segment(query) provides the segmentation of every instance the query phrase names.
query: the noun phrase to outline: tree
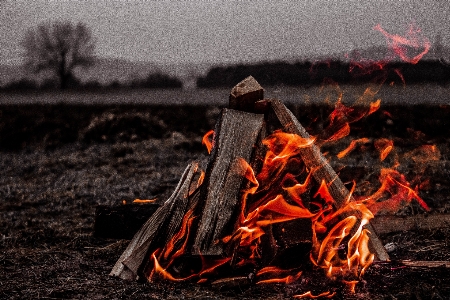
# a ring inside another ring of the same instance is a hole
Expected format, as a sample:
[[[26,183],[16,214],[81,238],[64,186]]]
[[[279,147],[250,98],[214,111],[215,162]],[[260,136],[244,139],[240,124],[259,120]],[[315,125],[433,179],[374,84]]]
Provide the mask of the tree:
[[[69,22],[55,22],[53,23],[44,23],[34,28],[29,29],[26,33],[22,44],[25,50],[26,58],[26,63],[35,74],[50,70],[59,82],[61,89],[66,89],[70,83],[75,81],[74,70],[77,67],[86,67],[92,65],[93,61],[94,42],[89,29],[85,24],[79,23],[75,25]]]

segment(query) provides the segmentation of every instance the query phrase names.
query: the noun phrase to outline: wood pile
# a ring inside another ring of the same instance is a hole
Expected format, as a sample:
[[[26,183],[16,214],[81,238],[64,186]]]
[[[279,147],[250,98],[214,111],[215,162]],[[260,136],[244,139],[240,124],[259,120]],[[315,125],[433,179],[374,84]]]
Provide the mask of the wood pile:
[[[205,171],[201,170],[196,162],[188,165],[172,195],[156,210],[135,235],[111,271],[111,275],[130,280],[149,278],[157,259],[151,259],[158,250],[173,243],[172,254],[181,253],[182,265],[189,265],[205,258],[228,258],[225,263],[233,269],[237,263],[239,243],[234,235],[239,225],[240,213],[256,203],[242,203],[242,194],[251,188],[246,168],[242,161],[248,162],[253,170],[260,170],[262,158],[267,150],[262,141],[276,131],[294,134],[309,140],[309,134],[282,102],[275,99],[264,99],[263,89],[253,77],[248,77],[233,88],[230,95],[229,108],[223,109],[215,127],[210,157]],[[292,249],[303,248],[307,254],[312,245],[311,220],[297,219],[286,222],[271,224],[260,241],[263,253],[261,263],[266,266],[278,260]],[[351,195],[321,152],[318,146],[312,144],[299,150],[299,155],[306,169],[313,170],[312,175],[318,185],[325,181],[337,210],[353,199]],[[369,249],[375,256],[375,260],[388,261],[389,257],[374,228],[369,223],[363,226],[370,232]],[[362,219],[358,211],[344,213],[340,218],[352,215],[358,220]],[[159,259],[165,260],[167,253],[159,255]],[[299,256],[303,259],[308,256]]]

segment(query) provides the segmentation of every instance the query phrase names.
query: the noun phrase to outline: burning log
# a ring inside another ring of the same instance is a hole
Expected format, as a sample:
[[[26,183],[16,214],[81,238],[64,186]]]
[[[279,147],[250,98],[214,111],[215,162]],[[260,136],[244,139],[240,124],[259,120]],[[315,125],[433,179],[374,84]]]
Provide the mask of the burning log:
[[[249,161],[259,134],[263,125],[263,115],[251,114],[229,109],[224,109],[215,131],[214,145],[206,173],[205,180],[201,188],[200,196],[204,204],[200,208],[201,216],[193,246],[193,253],[205,255],[223,255],[222,245],[218,241],[232,232],[235,221],[231,218],[239,213],[240,206],[238,202],[245,169],[241,165],[241,159]]]
[[[376,229],[377,233],[382,234],[404,231],[412,230],[417,229],[429,230],[433,229],[444,228],[450,225],[450,215],[446,214],[438,214],[436,215],[421,215],[404,217],[390,216],[379,216],[373,220],[372,224]]]
[[[354,201],[350,193],[326,159],[322,154],[319,148],[314,144],[309,147],[301,148],[299,151],[304,162],[309,169],[314,170],[313,175],[317,182],[325,181],[329,186],[328,188],[330,193],[337,205],[337,209],[341,208],[349,201]],[[282,125],[284,131],[287,132],[296,134],[304,138],[310,138],[310,136],[307,132],[285,105],[280,100],[270,100],[272,110],[276,117]],[[382,243],[379,239],[373,227],[369,223],[363,226],[371,232],[369,243],[371,252],[373,252],[378,260],[385,261],[389,260],[389,256],[384,248]],[[356,210],[354,213],[359,214]]]
[[[191,190],[191,186],[194,182],[194,176],[198,170],[198,165],[192,162],[185,170],[175,190],[169,199],[159,208],[155,212],[135,235],[132,240],[111,271],[110,275],[130,280],[139,278],[139,271],[145,264],[144,259],[148,257],[148,252],[161,244],[166,244],[175,232],[180,227],[182,218],[188,209],[189,199],[189,193]]]
[[[96,208],[96,214],[94,228],[94,236],[98,238],[123,239],[131,240],[136,233],[161,205],[157,204],[144,204],[132,205],[129,204],[125,205],[118,205],[114,206],[100,205]],[[425,230],[444,228],[450,225],[450,214],[439,214],[435,215],[398,216],[384,215],[378,216],[371,221],[371,224],[377,234],[383,234],[420,229]],[[283,230],[284,226],[277,229],[282,243],[286,245],[298,243],[300,237],[297,235],[292,235],[289,230]],[[301,225],[302,228],[307,228],[308,226]]]
[[[177,281],[196,277],[201,283],[218,268],[223,268],[233,276],[243,275],[232,273],[234,268],[247,268],[247,273],[261,267],[268,272],[260,282],[291,282],[300,276],[301,270],[289,270],[293,264],[290,259],[294,251],[303,262],[295,262],[295,268],[307,261],[304,255],[299,255],[296,246],[303,243],[313,247],[315,259],[311,253],[311,262],[329,270],[330,277],[335,271],[351,277],[360,276],[376,255],[379,260],[389,260],[388,255],[369,223],[365,225],[370,232],[370,240],[366,230],[360,226],[363,212],[354,209],[339,211],[353,201],[350,193],[323,156],[313,140],[288,109],[278,100],[262,100],[263,90],[253,77],[248,77],[233,89],[230,96],[230,106],[244,111],[224,108],[213,133],[212,150],[203,181],[192,187],[197,169],[195,164],[188,166],[172,196],[154,213],[135,236],[112,270],[111,275],[129,279],[146,278],[151,281],[155,276]],[[320,209],[316,212],[309,210],[310,178],[314,178],[321,187],[318,193],[326,204],[315,203]],[[348,261],[343,261],[337,253],[344,243],[344,238],[348,239]],[[325,216],[337,221],[329,228],[316,220]],[[329,197],[324,194],[322,185],[329,184]],[[318,241],[316,230],[320,231],[322,242]],[[265,278],[267,274],[284,278]],[[282,262],[285,253],[290,263]],[[169,272],[169,267],[172,272],[177,272],[178,279]],[[360,227],[356,231],[350,234],[350,229]],[[332,260],[339,262],[335,267]],[[334,208],[327,206],[333,202]],[[270,263],[278,263],[273,268]],[[196,262],[201,268],[195,267]]]

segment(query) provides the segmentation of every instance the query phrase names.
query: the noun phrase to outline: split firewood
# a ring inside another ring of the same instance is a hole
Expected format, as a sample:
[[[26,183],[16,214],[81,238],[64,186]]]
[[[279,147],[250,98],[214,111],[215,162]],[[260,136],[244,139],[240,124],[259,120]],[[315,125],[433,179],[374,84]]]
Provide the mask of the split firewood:
[[[251,76],[249,76],[235,86],[231,91],[229,98],[229,108],[244,111],[250,112],[254,112],[255,102],[264,98],[264,90],[255,79]]]
[[[149,258],[149,253],[166,244],[173,235],[180,227],[182,218],[188,209],[189,201],[189,193],[194,176],[198,170],[198,163],[191,163],[185,170],[175,190],[171,196],[148,220],[136,234],[111,271],[110,275],[119,277],[123,279],[134,280],[139,279],[140,271],[145,265],[144,260]]]
[[[204,205],[200,207],[201,215],[192,249],[193,253],[205,255],[223,255],[223,250],[220,241],[223,237],[232,233],[236,219],[241,208],[239,201],[245,171],[240,160],[249,161],[253,151],[264,121],[264,116],[230,109],[224,109],[217,124],[213,141],[214,145],[207,168],[204,182],[199,192]]]
[[[349,192],[340,179],[321,152],[318,146],[314,145],[310,147],[301,148],[299,151],[303,161],[310,170],[314,170],[313,176],[319,184],[324,179],[329,185],[329,189],[330,193],[334,199],[338,208],[342,207],[347,201],[349,196]],[[310,138],[309,134],[285,105],[279,100],[275,99],[270,101],[273,112],[281,124],[284,132],[296,134],[304,138]],[[383,246],[374,229],[370,224],[366,224],[365,228],[371,232],[370,236],[369,245],[371,252],[375,254],[376,259],[383,261],[389,260],[389,256]],[[355,211],[356,217],[360,218],[357,211],[356,213]],[[349,201],[353,201],[352,197]]]
[[[136,233],[160,206],[159,204],[128,204],[126,205],[117,205],[113,206],[101,205],[97,206],[94,227],[94,236],[98,238],[125,239],[131,240]],[[376,216],[370,223],[378,234],[384,234],[421,229],[422,230],[429,230],[443,228],[450,226],[450,214],[439,214],[437,215],[418,215],[405,217],[388,215]],[[285,230],[275,232],[282,232],[283,237],[280,240],[286,245],[300,242],[298,235],[293,236],[289,236],[289,231]]]
[[[378,234],[383,234],[404,231],[419,229],[429,230],[433,229],[444,228],[450,226],[450,215],[446,214],[439,214],[435,215],[420,215],[404,217],[390,216],[378,216],[371,221],[372,226],[373,226]]]

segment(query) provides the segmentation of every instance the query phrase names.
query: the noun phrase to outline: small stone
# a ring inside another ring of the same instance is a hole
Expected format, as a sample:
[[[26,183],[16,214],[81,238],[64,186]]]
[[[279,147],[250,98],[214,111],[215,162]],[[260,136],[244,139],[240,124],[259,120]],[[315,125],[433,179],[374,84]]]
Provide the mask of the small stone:
[[[388,253],[390,253],[396,250],[398,247],[396,243],[390,242],[391,243],[387,243],[384,247]]]

